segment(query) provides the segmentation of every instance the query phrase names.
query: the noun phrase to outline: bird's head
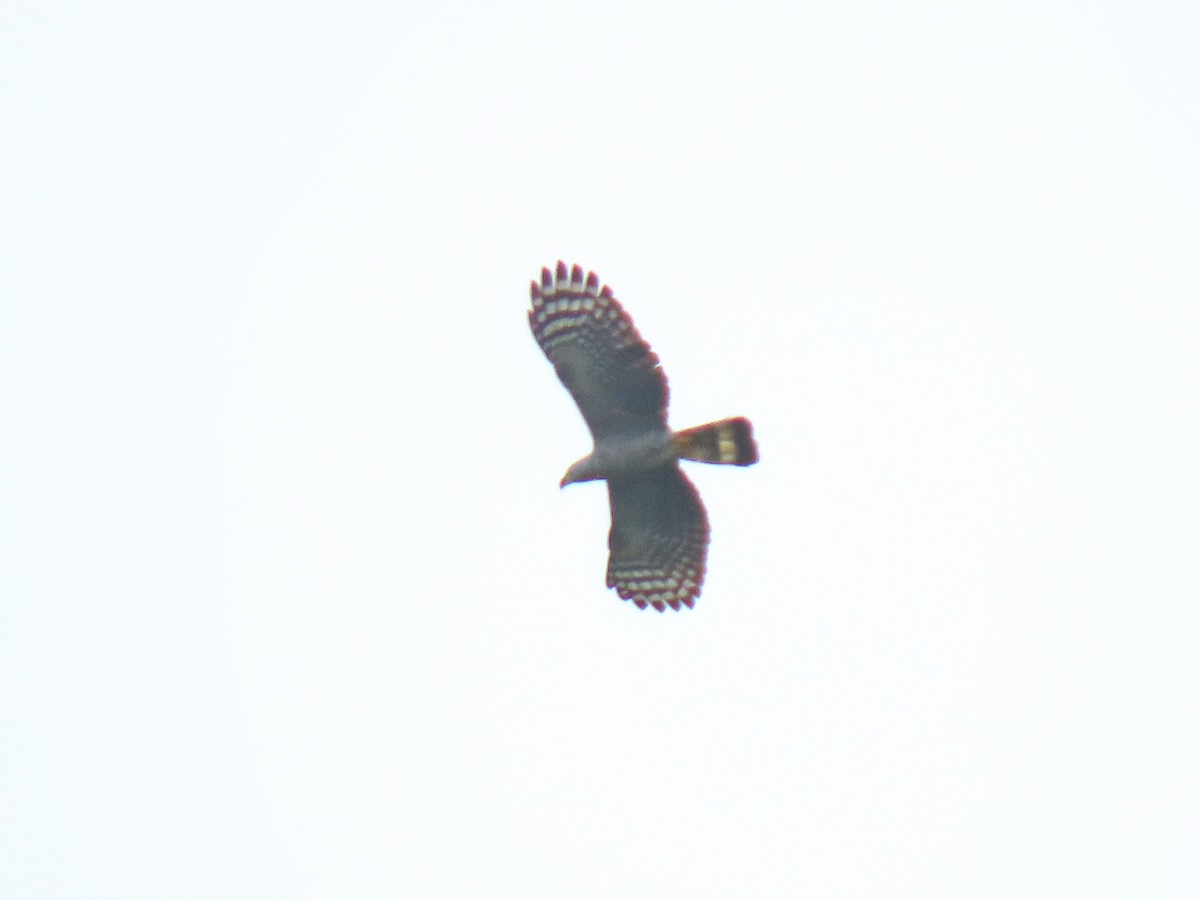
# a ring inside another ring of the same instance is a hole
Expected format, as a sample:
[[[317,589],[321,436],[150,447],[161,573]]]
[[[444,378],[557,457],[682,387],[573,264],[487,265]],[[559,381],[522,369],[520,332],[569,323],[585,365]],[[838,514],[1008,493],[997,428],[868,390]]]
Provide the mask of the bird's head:
[[[603,476],[594,469],[592,457],[590,455],[577,461],[570,466],[560,481],[560,489],[569,484],[599,479]]]

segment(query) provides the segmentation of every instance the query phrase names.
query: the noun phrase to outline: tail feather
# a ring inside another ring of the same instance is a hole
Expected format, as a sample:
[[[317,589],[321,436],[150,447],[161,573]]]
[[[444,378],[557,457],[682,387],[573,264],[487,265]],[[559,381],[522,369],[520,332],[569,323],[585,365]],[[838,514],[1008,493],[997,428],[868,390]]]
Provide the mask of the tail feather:
[[[680,458],[709,463],[748,466],[759,460],[757,448],[753,438],[751,424],[747,418],[739,417],[723,420],[676,432],[671,436]]]

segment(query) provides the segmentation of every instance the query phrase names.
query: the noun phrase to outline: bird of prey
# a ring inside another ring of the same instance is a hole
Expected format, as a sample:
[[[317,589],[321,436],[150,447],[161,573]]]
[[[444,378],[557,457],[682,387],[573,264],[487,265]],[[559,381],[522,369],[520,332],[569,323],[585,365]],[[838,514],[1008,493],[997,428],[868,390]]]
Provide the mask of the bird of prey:
[[[592,453],[570,466],[560,485],[602,479],[608,482],[611,517],[606,585],[640,608],[692,607],[702,588],[710,528],[698,493],[679,467],[679,459],[747,466],[759,460],[749,420],[734,417],[673,433],[667,425],[668,387],[659,361],[607,284],[602,287],[596,274],[559,261],[553,273],[543,267],[540,281],[531,282],[531,306],[528,316],[532,333],[576,403],[591,432],[594,444]]]

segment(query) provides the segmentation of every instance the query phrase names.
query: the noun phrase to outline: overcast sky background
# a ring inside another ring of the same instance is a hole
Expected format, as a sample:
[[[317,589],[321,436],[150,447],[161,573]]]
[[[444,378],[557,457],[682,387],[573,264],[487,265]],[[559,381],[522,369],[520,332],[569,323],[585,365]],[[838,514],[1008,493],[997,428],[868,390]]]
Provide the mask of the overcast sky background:
[[[206,3],[5,3],[0,22],[0,896],[15,898],[906,897],[1193,898],[1200,884],[1200,574],[1200,305],[1200,114],[1195,3],[344,3]],[[743,413],[754,420],[763,462],[751,469],[690,466],[714,524],[707,584],[694,612],[640,612],[603,588],[609,510],[602,485],[557,486],[563,470],[591,447],[583,422],[527,331],[528,281],[560,257],[596,270],[630,310],[670,376],[675,426]]]

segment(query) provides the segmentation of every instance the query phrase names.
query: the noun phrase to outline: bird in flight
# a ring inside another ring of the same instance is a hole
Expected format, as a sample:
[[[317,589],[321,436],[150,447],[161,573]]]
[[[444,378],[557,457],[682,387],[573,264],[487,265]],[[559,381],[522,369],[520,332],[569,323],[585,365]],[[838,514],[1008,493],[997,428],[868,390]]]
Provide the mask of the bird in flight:
[[[607,284],[602,287],[596,274],[559,261],[554,271],[543,267],[540,281],[531,282],[530,328],[592,432],[593,452],[570,466],[560,485],[602,479],[608,482],[611,517],[606,585],[640,608],[693,607],[704,580],[709,530],[706,512],[697,492],[679,466],[679,459],[747,466],[759,460],[750,422],[744,417],[730,418],[675,432],[667,426],[668,386],[659,361]]]

